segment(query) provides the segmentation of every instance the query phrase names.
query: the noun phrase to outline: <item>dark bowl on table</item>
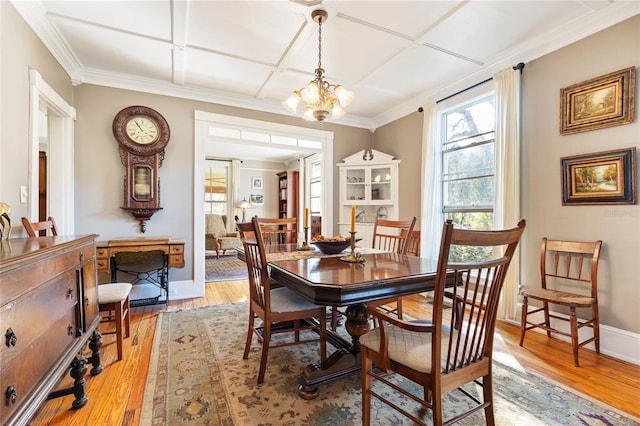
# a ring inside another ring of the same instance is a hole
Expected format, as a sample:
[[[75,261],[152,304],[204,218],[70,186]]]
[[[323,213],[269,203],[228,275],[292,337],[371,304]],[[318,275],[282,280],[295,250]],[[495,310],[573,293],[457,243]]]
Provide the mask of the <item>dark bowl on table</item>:
[[[340,253],[350,246],[351,242],[350,240],[346,240],[342,241],[312,241],[311,244],[313,244],[324,254],[336,254]],[[356,242],[360,241],[362,239],[356,239]]]

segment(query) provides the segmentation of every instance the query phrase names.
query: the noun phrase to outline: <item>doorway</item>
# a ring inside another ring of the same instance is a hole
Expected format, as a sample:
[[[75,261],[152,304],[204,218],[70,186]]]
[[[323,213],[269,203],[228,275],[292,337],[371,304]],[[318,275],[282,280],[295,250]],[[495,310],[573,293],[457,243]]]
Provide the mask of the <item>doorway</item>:
[[[333,188],[333,132],[261,121],[198,111],[195,111],[194,132],[194,201],[193,210],[194,235],[193,233],[194,284],[199,296],[204,295],[204,235],[204,201],[205,163],[206,159],[205,146],[213,137],[217,141],[225,141],[237,145],[237,151],[234,160],[241,158],[243,150],[268,146],[278,149],[297,150],[311,155],[317,152],[321,157],[323,183],[328,188]],[[333,197],[326,197],[323,201],[323,220],[327,234],[332,234],[333,220]],[[224,135],[212,135],[211,126],[224,130]]]

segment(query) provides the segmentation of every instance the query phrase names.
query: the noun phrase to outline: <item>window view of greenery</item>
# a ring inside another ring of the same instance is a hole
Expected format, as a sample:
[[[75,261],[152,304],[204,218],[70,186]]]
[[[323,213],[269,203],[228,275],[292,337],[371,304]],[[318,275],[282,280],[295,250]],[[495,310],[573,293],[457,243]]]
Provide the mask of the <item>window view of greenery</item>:
[[[441,114],[442,120],[442,158],[443,210],[446,219],[451,219],[456,227],[468,229],[491,229],[493,224],[495,153],[494,152],[495,122],[495,99],[493,94],[474,101],[460,105]],[[469,260],[478,260],[487,256],[488,252],[481,250],[475,253],[467,247],[452,247],[451,258],[456,261]]]

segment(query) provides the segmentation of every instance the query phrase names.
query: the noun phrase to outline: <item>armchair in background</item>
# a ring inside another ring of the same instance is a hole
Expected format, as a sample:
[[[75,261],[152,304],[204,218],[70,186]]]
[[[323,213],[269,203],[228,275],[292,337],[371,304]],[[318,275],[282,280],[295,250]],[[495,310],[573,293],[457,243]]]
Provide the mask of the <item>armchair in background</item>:
[[[229,233],[226,228],[227,215],[209,214],[205,214],[205,249],[215,251],[216,253],[216,257],[219,258],[220,250],[224,254],[226,250],[230,250],[241,247],[242,244],[236,232]]]

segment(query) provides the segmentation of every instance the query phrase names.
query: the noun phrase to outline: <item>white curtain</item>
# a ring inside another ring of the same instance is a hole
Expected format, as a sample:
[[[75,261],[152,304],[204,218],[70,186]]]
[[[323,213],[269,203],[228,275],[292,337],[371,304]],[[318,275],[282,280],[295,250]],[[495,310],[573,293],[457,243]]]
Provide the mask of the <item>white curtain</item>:
[[[501,229],[514,227],[520,218],[520,72],[509,68],[495,74],[493,78],[495,87],[496,109],[495,152],[496,157],[495,180],[494,229]],[[519,256],[519,249],[512,260],[504,285],[498,310],[498,317],[504,319],[515,319],[518,298]]]
[[[423,196],[422,203],[423,208],[420,227],[421,233],[421,245],[420,249],[421,257],[437,260],[444,218],[441,206],[442,193],[441,174],[441,147],[437,134],[437,107],[435,103],[424,108],[423,138],[422,149],[422,192]]]
[[[236,159],[231,161],[231,167],[229,175],[228,187],[232,189],[227,191],[228,195],[229,193],[229,198],[228,202],[232,212],[234,213],[228,217],[232,218],[237,214],[236,210],[242,210],[235,208],[236,204],[240,202],[239,189],[240,169],[241,161]],[[234,220],[227,220],[227,225],[228,231],[235,228]]]

